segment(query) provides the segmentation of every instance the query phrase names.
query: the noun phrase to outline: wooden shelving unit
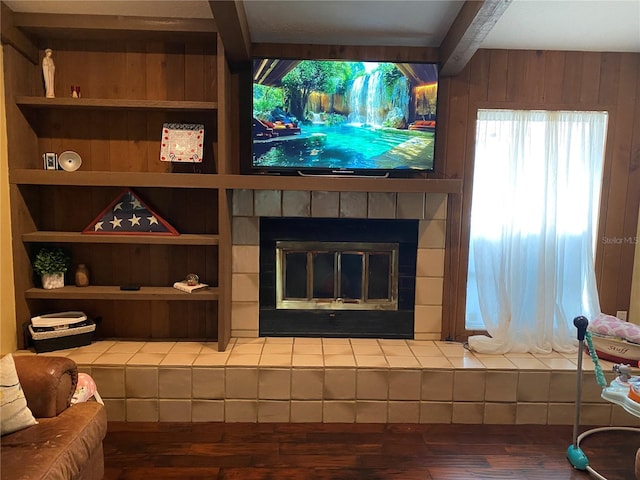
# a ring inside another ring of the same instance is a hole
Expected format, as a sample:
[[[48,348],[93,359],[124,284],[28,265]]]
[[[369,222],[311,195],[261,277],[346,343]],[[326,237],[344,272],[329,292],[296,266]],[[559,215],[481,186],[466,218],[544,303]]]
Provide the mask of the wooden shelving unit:
[[[145,300],[152,301],[156,300],[165,301],[214,301],[218,299],[218,291],[215,287],[190,293],[183,292],[171,287],[141,287],[140,290],[134,291],[120,290],[119,286],[92,286],[84,287],[66,286],[62,288],[48,290],[40,288],[32,288],[25,291],[24,294],[28,299],[48,299],[67,300],[71,299],[78,300],[132,300],[141,301]]]

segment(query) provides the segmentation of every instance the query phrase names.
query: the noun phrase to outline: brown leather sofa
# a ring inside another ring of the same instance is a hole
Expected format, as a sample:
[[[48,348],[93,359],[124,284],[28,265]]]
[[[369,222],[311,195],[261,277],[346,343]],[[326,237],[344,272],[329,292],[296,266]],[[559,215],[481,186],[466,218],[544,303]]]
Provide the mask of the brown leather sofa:
[[[74,479],[102,479],[104,475],[103,441],[107,430],[107,420],[104,406],[93,400],[71,405],[71,398],[75,392],[78,376],[77,365],[69,358],[37,355],[14,356],[17,373],[29,407],[39,424],[2,436],[0,449],[1,461],[1,480],[25,479],[69,480]]]

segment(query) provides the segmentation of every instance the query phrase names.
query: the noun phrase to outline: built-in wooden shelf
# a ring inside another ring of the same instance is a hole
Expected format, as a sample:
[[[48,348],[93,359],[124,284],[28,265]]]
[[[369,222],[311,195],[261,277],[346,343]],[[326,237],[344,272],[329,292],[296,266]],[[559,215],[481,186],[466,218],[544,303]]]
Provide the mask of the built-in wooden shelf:
[[[23,242],[40,243],[80,243],[119,244],[134,244],[177,245],[214,246],[219,244],[219,236],[212,234],[182,234],[177,236],[165,235],[125,234],[120,235],[110,234],[105,235],[93,234],[84,234],[77,232],[41,231],[26,233],[22,235]]]
[[[210,288],[191,293],[182,292],[172,287],[148,287],[142,286],[140,290],[134,291],[120,290],[119,286],[90,286],[86,287],[66,286],[62,288],[52,289],[32,288],[25,290],[25,297],[28,299],[45,299],[52,300],[56,299],[67,300],[148,300],[185,301],[214,301],[218,299],[219,293],[218,288]]]
[[[182,111],[187,112],[191,111],[214,112],[217,108],[217,102],[191,101],[157,100],[119,99],[75,98],[68,97],[51,98],[28,96],[18,96],[15,103],[20,107],[24,108],[43,109],[58,109],[63,108],[67,109],[108,110],[148,110],[171,111]]]
[[[223,184],[221,176],[212,174],[178,173],[132,172],[83,171],[79,170],[74,172],[58,171],[52,171],[40,169],[11,169],[9,173],[9,182],[13,184],[42,185],[91,186],[105,186],[175,188],[220,188]]]
[[[73,172],[51,171],[40,169],[11,169],[9,173],[9,182],[13,184],[40,185],[97,186],[192,188],[214,188],[266,190],[284,190],[356,192],[422,192],[460,194],[462,190],[462,180],[458,179],[375,178],[323,177],[311,177],[268,175],[231,175],[180,173],[80,171]]]

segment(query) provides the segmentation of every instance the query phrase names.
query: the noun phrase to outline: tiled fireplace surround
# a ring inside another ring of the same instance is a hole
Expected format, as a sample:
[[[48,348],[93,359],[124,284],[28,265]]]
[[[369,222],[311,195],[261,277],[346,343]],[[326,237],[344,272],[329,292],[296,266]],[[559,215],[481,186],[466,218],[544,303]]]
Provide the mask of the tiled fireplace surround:
[[[216,343],[178,342],[131,342],[99,341],[84,347],[43,354],[69,356],[95,380],[111,421],[212,422],[480,423],[495,424],[572,424],[574,417],[576,390],[576,355],[564,355],[554,352],[548,355],[517,354],[485,355],[470,352],[460,343],[440,341],[447,194],[237,190],[233,194],[232,338],[225,352],[218,352]],[[259,217],[398,218],[419,220],[414,340],[326,338],[258,338],[258,297],[259,221]],[[640,425],[639,420],[601,398],[590,358],[584,355],[582,425]],[[605,372],[611,372],[611,363],[602,362]]]

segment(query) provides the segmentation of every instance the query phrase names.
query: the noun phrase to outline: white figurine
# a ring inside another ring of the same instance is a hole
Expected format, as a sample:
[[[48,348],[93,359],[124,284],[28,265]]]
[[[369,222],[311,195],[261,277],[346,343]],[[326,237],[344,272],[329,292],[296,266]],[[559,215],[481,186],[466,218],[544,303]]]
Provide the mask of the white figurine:
[[[54,87],[54,83],[55,65],[52,56],[52,49],[45,49],[45,57],[43,58],[42,65],[45,87],[45,94],[46,98],[55,98]]]

